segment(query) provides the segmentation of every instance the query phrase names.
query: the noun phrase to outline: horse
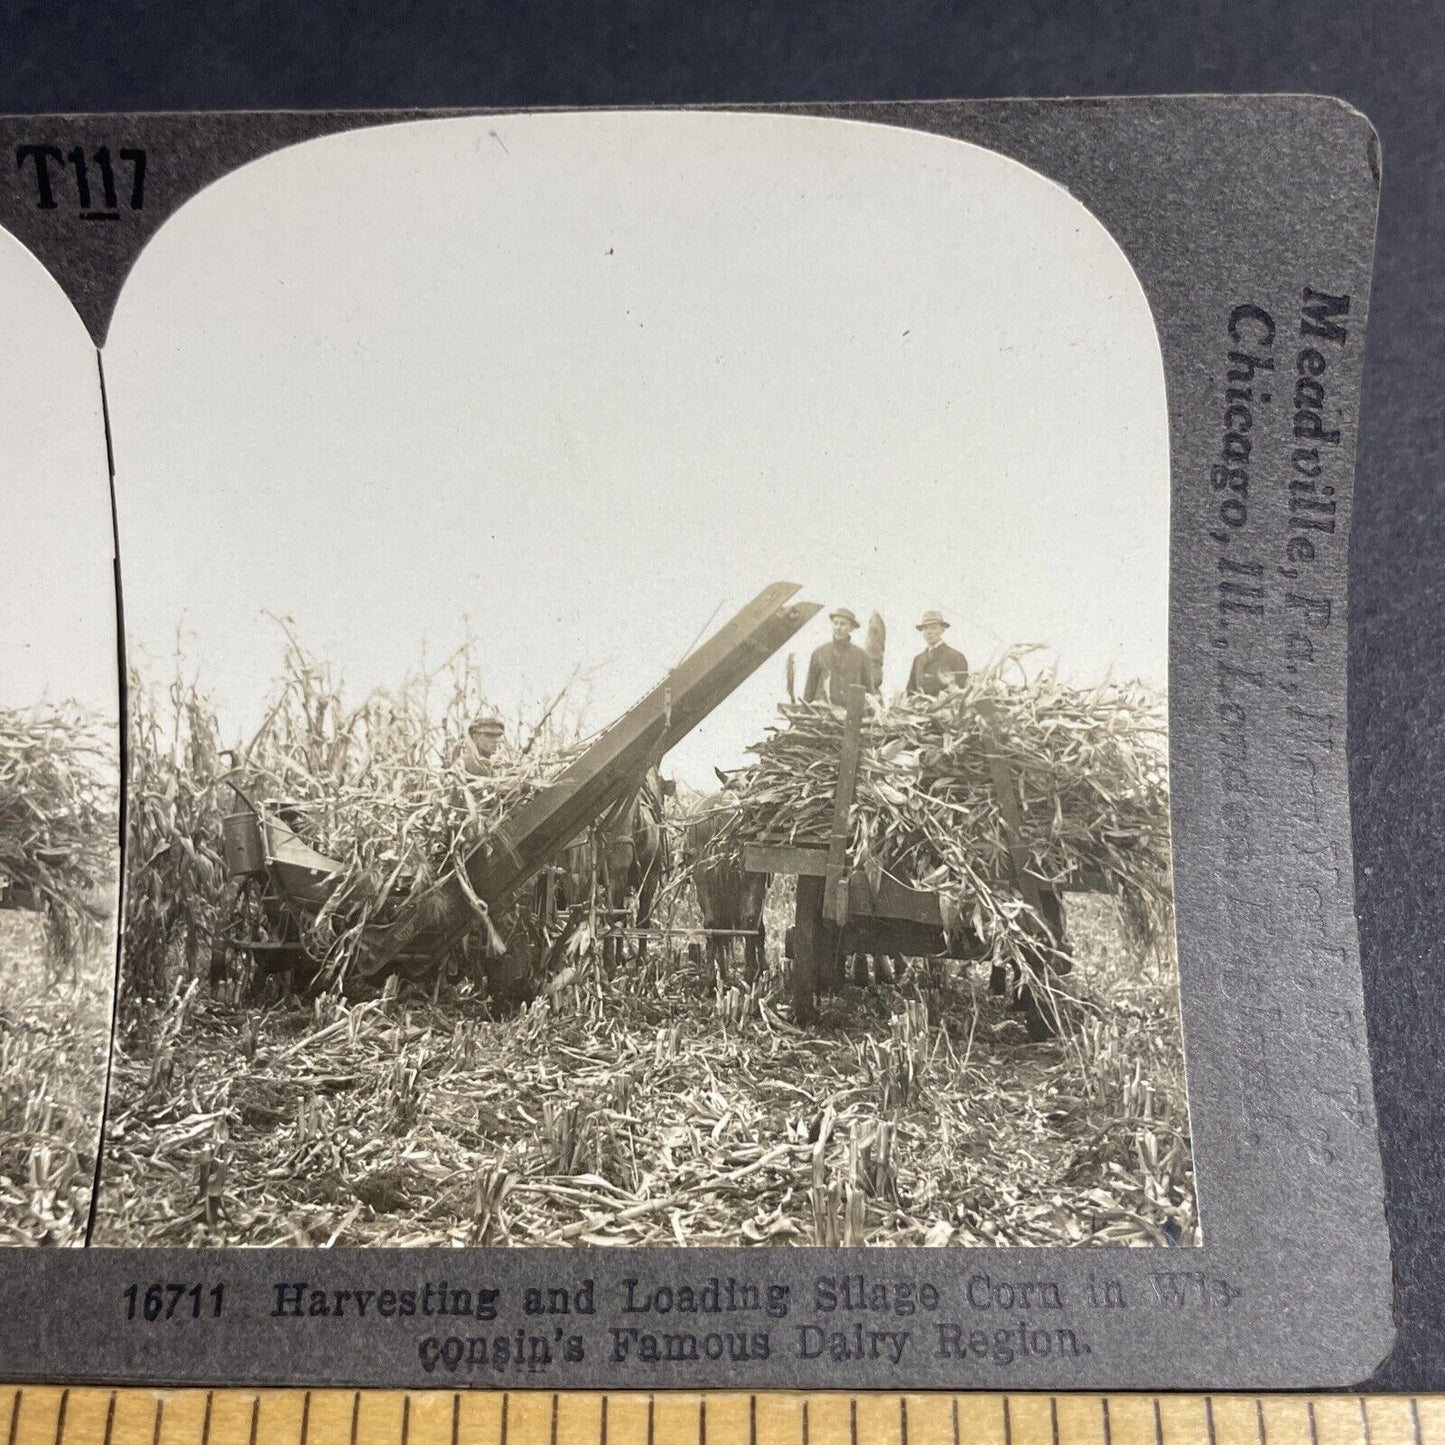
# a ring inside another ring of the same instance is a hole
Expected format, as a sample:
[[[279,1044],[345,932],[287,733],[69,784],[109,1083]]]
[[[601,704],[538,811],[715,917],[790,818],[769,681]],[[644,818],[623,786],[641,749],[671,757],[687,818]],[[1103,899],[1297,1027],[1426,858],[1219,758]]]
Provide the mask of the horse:
[[[626,910],[629,894],[636,893],[636,921],[640,930],[650,927],[656,897],[672,868],[671,845],[665,825],[666,798],[674,792],[671,781],[662,779],[656,765],[649,768],[637,790],[629,794],[585,834],[569,845],[562,854],[560,884],[563,903],[573,911],[591,903],[595,882],[604,908],[618,915]],[[620,960],[622,939],[613,933],[604,940],[604,962],[610,967]],[[647,959],[646,934],[639,939],[639,960]]]

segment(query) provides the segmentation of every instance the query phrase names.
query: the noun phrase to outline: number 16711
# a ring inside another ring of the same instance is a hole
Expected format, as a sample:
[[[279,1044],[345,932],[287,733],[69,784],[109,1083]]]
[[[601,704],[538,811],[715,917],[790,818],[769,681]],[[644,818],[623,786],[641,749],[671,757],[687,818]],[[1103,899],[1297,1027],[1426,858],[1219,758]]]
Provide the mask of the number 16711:
[[[201,1283],[156,1283],[145,1286],[134,1282],[122,1292],[126,1303],[126,1319],[151,1322],[181,1318],[219,1317],[223,1311],[224,1285],[219,1283],[208,1287]]]

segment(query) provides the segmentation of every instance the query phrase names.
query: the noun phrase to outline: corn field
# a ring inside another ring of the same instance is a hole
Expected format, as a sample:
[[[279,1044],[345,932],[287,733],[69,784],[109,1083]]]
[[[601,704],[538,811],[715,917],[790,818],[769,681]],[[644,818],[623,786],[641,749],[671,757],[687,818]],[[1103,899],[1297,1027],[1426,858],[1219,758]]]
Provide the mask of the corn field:
[[[21,711],[0,707],[0,1090],[0,1245],[82,1245],[90,1213],[108,1058],[114,973],[112,926],[119,855],[114,731],[78,708],[45,706]]]
[[[47,956],[51,965],[73,974],[100,943],[111,915],[118,854],[115,743],[113,732],[100,720],[75,707],[42,706],[23,711],[0,706],[0,902],[38,912],[49,934]]]
[[[258,732],[226,741],[199,684],[179,682],[163,693],[133,681],[130,865],[122,1010],[94,1240],[105,1245],[894,1245],[1197,1244],[1172,927],[1145,928],[1107,894],[1070,902],[1069,929],[1077,964],[1060,1004],[1061,1036],[1033,1045],[977,967],[916,959],[896,977],[824,997],[819,1022],[804,1031],[791,1022],[783,938],[791,918],[791,885],[775,880],[767,908],[769,942],[763,972],[718,985],[683,944],[698,918],[683,877],[673,879],[658,915],[682,933],[608,970],[585,928],[523,1007],[493,999],[461,949],[422,981],[359,989],[347,974],[358,924],[429,880],[566,760],[581,733],[575,713],[509,720],[506,760],[481,777],[465,766],[465,728],[486,705],[471,654],[357,702],[288,635],[282,674]],[[307,941],[329,967],[311,994],[244,973],[228,944],[237,890],[223,878],[221,828],[235,785],[288,802],[311,842],[342,863],[347,906],[318,919]]]

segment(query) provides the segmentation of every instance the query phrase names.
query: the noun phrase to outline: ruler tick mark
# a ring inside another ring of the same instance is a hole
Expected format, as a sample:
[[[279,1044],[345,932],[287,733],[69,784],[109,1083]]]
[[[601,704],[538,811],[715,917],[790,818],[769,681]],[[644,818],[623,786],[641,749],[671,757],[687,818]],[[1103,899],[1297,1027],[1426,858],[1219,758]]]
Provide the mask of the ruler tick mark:
[[[567,1391],[551,1391],[550,1428],[544,1438],[539,1417],[536,1431],[526,1429],[511,1441],[510,1391],[501,1391],[499,1434],[488,1433],[495,1445],[563,1445],[573,1432],[564,1437],[561,1430],[561,1397],[587,1402],[585,1412],[598,1408],[597,1423],[587,1437],[597,1445],[610,1445],[610,1396],[605,1392],[579,1397]],[[1162,1419],[1162,1396],[1148,1396],[1153,1415],[1152,1441],[1147,1426],[1141,1440],[1151,1445],[1225,1445],[1229,1428],[1221,1431],[1213,1394],[1200,1393],[1186,1396],[1187,1411],[1167,1433]],[[80,1440],[82,1426],[69,1415],[69,1398],[74,1388],[47,1389],[44,1400],[57,1399],[57,1412],[50,1429],[41,1435],[45,1445],[115,1445],[120,1390],[107,1390],[104,1427]],[[1011,1394],[997,1393],[1002,1419],[1001,1445],[1076,1445],[1073,1416],[1066,1432],[1061,1423],[1057,1395],[1048,1394],[1049,1424],[1047,1433],[1033,1429],[1032,1415],[1015,1430]],[[0,1404],[0,1445],[18,1445],[32,1436],[31,1415],[44,1416],[44,1406],[37,1407],[24,1387],[13,1387],[8,1432]],[[191,1392],[191,1403],[202,1403],[201,1421],[186,1427],[193,1445],[219,1445],[218,1431],[231,1436],[214,1414],[217,1395],[228,1408],[233,1391],[210,1389]],[[1279,1419],[1295,1428],[1303,1445],[1329,1445],[1318,1413],[1319,1399],[1306,1396],[1288,1402]],[[886,1391],[875,1403],[895,1399],[898,1421],[893,1445],[923,1445],[919,1433],[928,1434],[927,1420],[915,1429],[909,1396],[902,1391]],[[772,1440],[776,1430],[759,1431],[759,1392],[749,1391],[746,1445],[786,1445],[789,1426],[780,1418],[781,1441]],[[726,1425],[726,1413],[709,1421],[709,1409],[714,1393],[703,1391],[692,1397],[697,1409],[695,1445],[707,1445],[719,1436],[718,1418]],[[861,1428],[859,1395],[849,1393],[846,1437],[825,1422],[824,1435],[842,1435],[841,1445],[873,1445],[874,1436]],[[1411,1426],[1398,1445],[1445,1445],[1445,1438],[1434,1440],[1417,1397],[1407,1395]],[[965,1439],[959,1392],[950,1392],[951,1429],[939,1436],[948,1445],[986,1445],[970,1431]],[[152,1401],[153,1417],[149,1445],[160,1445],[166,1437],[166,1397],[136,1390],[136,1403],[143,1409],[146,1398]],[[791,1437],[795,1445],[831,1445],[827,1440],[812,1441],[811,1399],[805,1394],[791,1398],[787,1408],[797,1407],[800,1435]],[[1114,1440],[1112,1397],[1102,1392],[1087,1392],[1098,1401],[1100,1426],[1096,1445],[1125,1445],[1124,1437]],[[263,1438],[259,1428],[261,1394],[236,1391],[238,1406],[249,1396],[249,1437],[236,1430],[236,1445],[259,1445]],[[397,1391],[388,1397],[393,1402],[400,1396],[400,1427],[388,1427],[393,1445],[410,1445],[411,1392]],[[1376,1445],[1368,1396],[1357,1394],[1358,1434],[1346,1445]],[[310,1417],[313,1391],[297,1389],[291,1397],[303,1396],[298,1435],[289,1436],[290,1445],[323,1445],[310,1440]],[[646,1445],[671,1445],[671,1436],[658,1427],[655,1392],[647,1394]],[[1264,1409],[1265,1396],[1243,1396],[1254,1405],[1257,1437],[1250,1445],[1284,1445],[1269,1439],[1269,1412]],[[354,1390],[350,1415],[350,1445],[363,1445],[379,1430],[373,1421],[364,1436],[360,1428],[361,1390]],[[452,1390],[450,1445],[462,1445],[460,1426],[462,1391]],[[170,1436],[182,1428],[178,1417],[172,1420]],[[1304,1403],[1304,1422],[1300,1422],[1299,1403]],[[1306,1432],[1297,1432],[1298,1422],[1307,1424]],[[22,1421],[28,1422],[25,1435],[19,1433]],[[889,1439],[885,1430],[879,1438],[881,1445]],[[1202,1406],[1203,1420],[1192,1412]]]

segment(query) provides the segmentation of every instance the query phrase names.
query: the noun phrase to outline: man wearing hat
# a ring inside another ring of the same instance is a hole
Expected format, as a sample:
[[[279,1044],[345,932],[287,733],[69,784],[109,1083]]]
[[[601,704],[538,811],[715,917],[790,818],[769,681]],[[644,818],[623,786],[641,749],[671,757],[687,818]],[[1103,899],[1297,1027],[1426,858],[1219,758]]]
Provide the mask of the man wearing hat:
[[[498,754],[503,745],[505,737],[505,726],[498,717],[484,715],[474,719],[468,727],[468,739],[463,758],[464,770],[469,776],[480,777],[490,775],[499,761]]]
[[[938,696],[948,686],[966,681],[969,666],[963,654],[943,642],[943,635],[949,624],[938,610],[927,610],[916,628],[923,634],[927,646],[913,661],[906,689],[908,695]]]
[[[822,700],[841,707],[846,704],[848,686],[861,683],[871,692],[878,692],[880,684],[873,664],[867,653],[851,641],[851,634],[861,625],[851,610],[841,607],[829,613],[834,639],[813,651],[804,688],[804,700],[810,702]]]

